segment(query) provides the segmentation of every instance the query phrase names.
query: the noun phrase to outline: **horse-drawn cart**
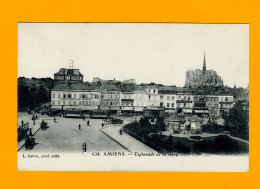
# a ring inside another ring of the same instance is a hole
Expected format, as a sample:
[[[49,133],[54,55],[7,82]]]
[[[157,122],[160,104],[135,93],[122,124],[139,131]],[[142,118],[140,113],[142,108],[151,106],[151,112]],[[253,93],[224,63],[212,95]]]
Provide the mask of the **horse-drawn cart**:
[[[33,149],[33,148],[35,145],[35,138],[31,137],[27,137],[26,141],[25,142],[25,149]]]
[[[42,121],[41,124],[41,130],[45,130],[49,127],[48,126],[47,122]]]

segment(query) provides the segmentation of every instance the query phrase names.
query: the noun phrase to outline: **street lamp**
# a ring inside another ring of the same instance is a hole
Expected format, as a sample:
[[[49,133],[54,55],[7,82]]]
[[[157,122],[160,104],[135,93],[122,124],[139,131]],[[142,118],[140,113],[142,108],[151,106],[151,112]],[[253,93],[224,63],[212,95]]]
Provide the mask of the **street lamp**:
[[[35,84],[33,84],[34,88],[34,110],[33,121],[33,125],[35,125],[35,104],[36,92],[36,88]]]

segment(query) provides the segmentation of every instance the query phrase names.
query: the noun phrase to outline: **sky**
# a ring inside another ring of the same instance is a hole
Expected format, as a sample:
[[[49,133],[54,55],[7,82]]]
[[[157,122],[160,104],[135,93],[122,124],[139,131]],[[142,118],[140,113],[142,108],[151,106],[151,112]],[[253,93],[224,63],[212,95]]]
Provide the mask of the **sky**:
[[[207,69],[213,69],[223,78],[224,84],[233,87],[235,83],[237,87],[247,87],[249,83],[249,24],[185,24],[163,23],[18,23],[18,77],[24,76],[29,78],[54,77],[54,73],[58,72],[60,68],[69,68],[69,62],[73,59],[73,67],[79,69],[84,76],[84,81],[92,81],[93,77],[98,77],[102,79],[114,79],[118,80],[135,79],[137,83],[148,83],[153,82],[166,85],[171,85],[184,86],[185,82],[185,74],[188,69],[202,69],[204,54],[206,54],[206,59]]]

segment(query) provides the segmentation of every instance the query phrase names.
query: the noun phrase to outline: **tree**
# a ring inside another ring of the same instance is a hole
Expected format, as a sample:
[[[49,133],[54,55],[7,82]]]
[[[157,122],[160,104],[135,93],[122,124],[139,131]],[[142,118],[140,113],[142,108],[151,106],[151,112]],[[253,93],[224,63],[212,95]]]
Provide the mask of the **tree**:
[[[171,150],[173,146],[173,137],[171,135],[168,137],[167,144],[167,150]]]
[[[162,131],[165,131],[165,125],[164,118],[162,117],[157,117],[156,120],[156,124],[155,122],[156,128],[157,128]]]
[[[249,138],[249,113],[245,106],[246,106],[244,101],[238,101],[233,108],[230,109],[229,113],[227,113],[223,114],[223,118],[225,121],[225,125],[229,128],[232,135],[248,140]]]

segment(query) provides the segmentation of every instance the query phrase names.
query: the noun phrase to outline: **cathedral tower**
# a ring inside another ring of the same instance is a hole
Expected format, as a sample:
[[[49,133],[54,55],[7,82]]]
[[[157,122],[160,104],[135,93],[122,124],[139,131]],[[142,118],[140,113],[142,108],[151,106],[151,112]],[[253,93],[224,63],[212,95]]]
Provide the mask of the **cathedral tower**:
[[[206,64],[205,55],[205,51],[204,53],[204,57],[203,66],[203,70],[202,68],[203,72],[206,72]]]
[[[204,56],[203,67],[202,71],[203,77],[203,86],[205,86],[206,82],[206,76],[205,78],[206,69],[206,65],[205,54],[205,50],[204,52]]]

